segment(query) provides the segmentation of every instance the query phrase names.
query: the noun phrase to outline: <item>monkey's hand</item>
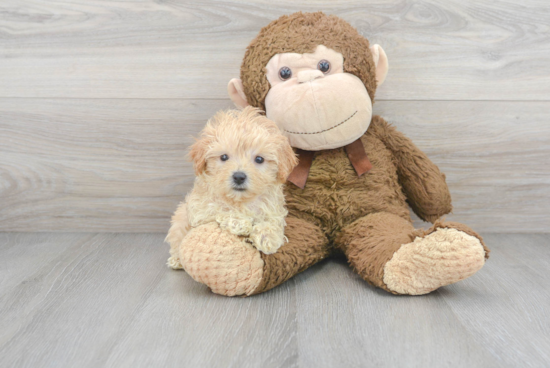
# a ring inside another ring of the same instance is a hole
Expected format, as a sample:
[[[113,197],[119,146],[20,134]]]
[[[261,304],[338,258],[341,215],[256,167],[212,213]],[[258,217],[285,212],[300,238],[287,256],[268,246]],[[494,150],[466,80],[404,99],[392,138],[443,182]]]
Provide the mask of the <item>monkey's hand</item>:
[[[267,221],[255,224],[253,227],[249,238],[254,246],[259,250],[266,254],[270,254],[274,253],[283,245],[285,240],[284,233],[284,228],[281,224]]]
[[[216,217],[216,221],[220,226],[221,229],[228,231],[233,234],[239,236],[249,236],[252,230],[253,226],[253,221],[251,218],[241,217],[237,217],[225,214],[221,214]]]

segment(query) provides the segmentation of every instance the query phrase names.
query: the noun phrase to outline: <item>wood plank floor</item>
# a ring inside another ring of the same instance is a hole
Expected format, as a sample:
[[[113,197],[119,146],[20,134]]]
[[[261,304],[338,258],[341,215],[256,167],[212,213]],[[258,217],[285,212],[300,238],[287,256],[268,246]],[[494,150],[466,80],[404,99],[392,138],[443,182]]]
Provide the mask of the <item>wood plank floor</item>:
[[[164,234],[24,233],[0,233],[0,367],[7,367],[273,367],[335,367],[339,366],[416,367],[544,367],[550,366],[550,283],[547,273],[550,266],[550,235],[486,234],[485,239],[493,251],[487,265],[472,278],[422,297],[397,297],[369,286],[350,270],[343,259],[332,259],[319,264],[270,292],[250,298],[230,298],[214,295],[183,272],[166,269],[167,246],[162,243]]]

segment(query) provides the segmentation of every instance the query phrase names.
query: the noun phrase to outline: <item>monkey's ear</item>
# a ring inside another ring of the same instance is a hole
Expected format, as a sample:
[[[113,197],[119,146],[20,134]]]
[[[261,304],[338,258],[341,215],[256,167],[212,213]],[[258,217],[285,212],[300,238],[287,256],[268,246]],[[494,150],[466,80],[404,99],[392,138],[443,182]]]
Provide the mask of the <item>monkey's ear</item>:
[[[244,92],[243,85],[241,80],[237,78],[234,78],[229,81],[228,86],[228,92],[229,96],[233,102],[237,107],[242,109],[249,106]]]
[[[380,45],[375,44],[370,47],[371,53],[373,57],[376,68],[376,74],[377,86],[382,85],[387,75],[389,67],[388,60],[386,54]]]

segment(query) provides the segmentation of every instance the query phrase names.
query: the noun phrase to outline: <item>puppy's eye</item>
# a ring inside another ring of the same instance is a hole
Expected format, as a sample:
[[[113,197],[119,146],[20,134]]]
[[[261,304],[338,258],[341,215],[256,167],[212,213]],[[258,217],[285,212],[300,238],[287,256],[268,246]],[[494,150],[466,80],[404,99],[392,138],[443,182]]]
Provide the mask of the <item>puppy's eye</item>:
[[[263,157],[259,156],[258,155],[255,159],[255,162],[259,164],[261,164],[265,161]]]
[[[224,154],[220,156],[221,161],[227,161],[229,158],[230,157],[226,154]]]
[[[282,67],[279,71],[279,76],[282,81],[289,79],[290,77],[291,79],[292,73],[291,69],[285,66],[286,67]]]
[[[325,60],[321,60],[318,64],[318,70],[326,74],[327,73],[330,71],[330,66],[331,66],[329,61]]]

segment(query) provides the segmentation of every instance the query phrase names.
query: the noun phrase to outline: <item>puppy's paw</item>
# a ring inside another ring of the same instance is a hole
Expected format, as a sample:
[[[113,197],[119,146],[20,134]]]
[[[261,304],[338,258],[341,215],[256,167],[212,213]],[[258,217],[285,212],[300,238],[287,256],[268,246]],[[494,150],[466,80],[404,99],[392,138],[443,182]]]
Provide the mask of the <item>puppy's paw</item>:
[[[172,257],[169,257],[167,262],[167,266],[175,270],[183,269],[183,267],[180,262],[179,258],[174,256],[170,256]]]
[[[254,226],[251,233],[249,238],[254,246],[265,254],[271,254],[276,252],[284,243],[284,235],[283,231],[275,227],[269,223],[259,223]]]
[[[250,235],[253,227],[253,223],[251,219],[243,218],[238,218],[226,216],[217,216],[216,220],[220,226],[220,228],[229,232],[232,234],[239,236],[246,236]]]

